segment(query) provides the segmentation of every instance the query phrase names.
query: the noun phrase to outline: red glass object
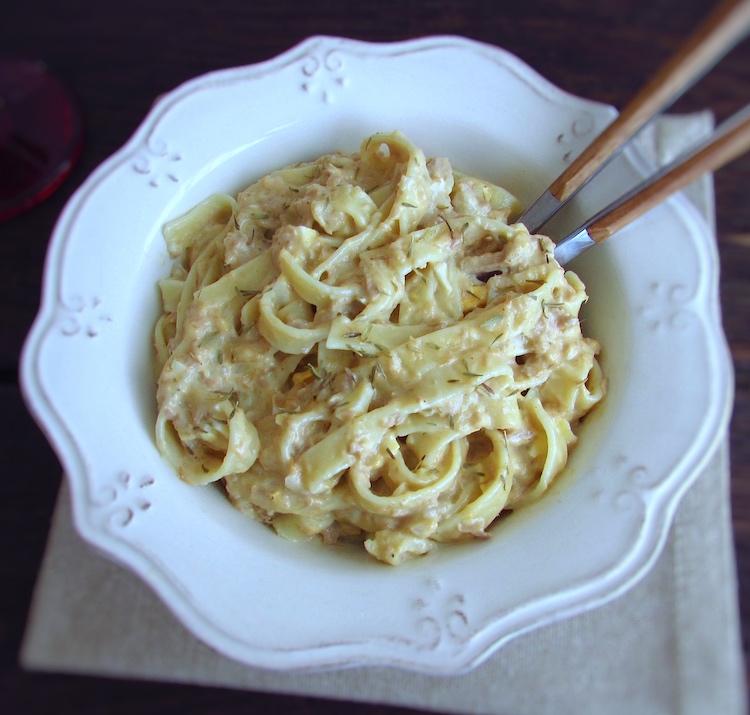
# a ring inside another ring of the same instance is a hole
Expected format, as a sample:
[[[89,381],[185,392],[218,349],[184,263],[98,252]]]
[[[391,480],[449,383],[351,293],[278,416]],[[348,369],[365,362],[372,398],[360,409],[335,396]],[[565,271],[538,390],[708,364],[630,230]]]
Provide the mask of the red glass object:
[[[21,213],[47,198],[62,182],[71,170],[80,153],[81,141],[81,118],[76,103],[60,80],[48,73],[43,63],[16,59],[0,59],[0,220],[5,220]]]

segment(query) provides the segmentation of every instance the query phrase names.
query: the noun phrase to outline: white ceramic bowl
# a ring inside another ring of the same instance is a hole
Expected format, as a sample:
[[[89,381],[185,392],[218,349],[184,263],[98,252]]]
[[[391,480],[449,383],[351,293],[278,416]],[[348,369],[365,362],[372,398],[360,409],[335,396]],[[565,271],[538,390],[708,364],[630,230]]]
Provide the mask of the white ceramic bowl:
[[[42,306],[22,356],[22,380],[28,403],[59,455],[71,484],[76,527],[89,544],[139,574],[195,635],[225,655],[257,667],[292,670],[379,664],[441,674],[465,672],[514,635],[606,602],[634,583],[657,557],[679,499],[710,454],[728,421],[732,382],[717,300],[717,259],[709,227],[685,199],[678,196],[573,264],[591,292],[584,329],[601,342],[610,395],[585,424],[566,472],[542,502],[501,522],[490,541],[450,546],[399,568],[386,567],[358,551],[287,542],[236,511],[217,488],[184,485],[159,456],[154,443],[155,401],[150,339],[159,308],[156,281],[169,271],[161,226],[216,190],[233,192],[272,170],[337,149],[354,151],[368,134],[399,128],[429,155],[447,155],[456,167],[506,186],[528,204],[614,116],[613,109],[562,93],[517,59],[496,48],[458,38],[439,37],[394,44],[372,44],[318,36],[267,63],[213,73],[187,83],[161,98],[129,142],[93,173],[72,198],[59,219],[49,250]],[[576,200],[566,221],[572,224],[654,169],[631,147]]]

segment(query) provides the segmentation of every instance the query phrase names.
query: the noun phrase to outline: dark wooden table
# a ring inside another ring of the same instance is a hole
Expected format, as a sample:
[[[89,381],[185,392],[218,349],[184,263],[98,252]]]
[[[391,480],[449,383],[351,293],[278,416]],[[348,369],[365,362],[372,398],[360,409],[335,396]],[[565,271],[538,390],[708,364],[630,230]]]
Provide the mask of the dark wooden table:
[[[267,60],[312,34],[337,35],[372,41],[392,41],[437,34],[458,34],[506,48],[566,91],[621,107],[705,15],[709,0],[565,0],[554,10],[542,0],[427,0],[420,2],[382,0],[370,3],[287,0],[260,3],[247,0],[133,0],[124,4],[94,0],[27,0],[6,11],[0,24],[0,55],[42,59],[75,90],[85,114],[85,140],[82,156],[71,176],[51,198],[26,214],[0,224],[0,330],[0,385],[3,450],[7,462],[0,483],[0,580],[0,698],[5,712],[20,713],[224,713],[272,712],[301,714],[351,712],[354,706],[315,699],[71,676],[30,674],[19,670],[17,656],[34,582],[38,569],[62,472],[55,456],[24,408],[17,382],[19,351],[38,307],[43,261],[52,227],[67,198],[91,171],[129,138],[158,94],[206,71]],[[745,651],[750,643],[750,154],[716,173],[717,229],[722,268],[721,292],[725,325],[736,369],[736,401],[731,429],[732,505]],[[712,108],[719,120],[750,101],[750,40],[733,51],[673,108],[679,112]],[[357,713],[398,713],[399,708],[357,705]]]

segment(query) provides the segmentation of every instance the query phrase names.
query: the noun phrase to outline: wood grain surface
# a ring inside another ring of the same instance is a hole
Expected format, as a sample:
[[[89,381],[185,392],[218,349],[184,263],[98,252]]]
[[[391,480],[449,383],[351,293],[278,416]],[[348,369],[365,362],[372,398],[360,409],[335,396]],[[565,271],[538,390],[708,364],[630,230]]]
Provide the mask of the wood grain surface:
[[[392,707],[354,705],[317,699],[83,677],[24,673],[17,665],[18,651],[62,470],[45,439],[25,409],[16,380],[20,349],[39,305],[42,272],[50,233],[66,200],[92,170],[131,137],[156,96],[205,71],[269,60],[310,35],[323,34],[373,41],[393,41],[438,34],[457,34],[505,48],[564,90],[622,108],[648,78],[664,62],[705,15],[711,4],[706,0],[564,0],[554,4],[537,0],[426,0],[422,3],[386,0],[370,3],[288,0],[261,3],[244,0],[133,0],[124,4],[87,0],[39,0],[13,4],[0,23],[0,55],[43,60],[76,94],[86,122],[82,157],[69,178],[51,198],[27,213],[0,224],[0,311],[0,415],[6,466],[0,485],[0,580],[0,692],[11,713],[131,714],[272,712],[282,714],[415,712]],[[731,427],[732,503],[744,647],[750,646],[750,156],[742,157],[715,174],[718,239],[722,270],[721,295],[725,328],[736,370],[736,399]],[[750,41],[744,41],[674,106],[674,111],[686,112],[711,108],[719,121],[750,101]]]

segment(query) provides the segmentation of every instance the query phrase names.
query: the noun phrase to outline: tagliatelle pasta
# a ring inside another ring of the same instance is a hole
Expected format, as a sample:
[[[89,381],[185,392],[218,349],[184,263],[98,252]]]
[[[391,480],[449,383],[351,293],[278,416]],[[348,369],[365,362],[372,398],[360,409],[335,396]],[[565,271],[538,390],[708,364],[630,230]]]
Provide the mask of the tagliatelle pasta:
[[[446,158],[429,159],[399,132],[370,136],[355,155],[336,153],[274,172],[233,197],[213,196],[164,228],[169,251],[178,261],[161,286],[164,310],[154,332],[159,370],[157,446],[185,481],[198,485],[222,480],[233,503],[288,538],[322,537],[325,544],[358,538],[375,558],[393,564],[429,551],[436,542],[488,537],[488,528],[503,511],[516,509],[542,495],[565,466],[579,420],[603,397],[604,383],[596,357],[600,346],[581,334],[578,314],[587,293],[578,277],[555,262],[552,242],[508,221],[521,207],[505,189],[455,171]],[[476,276],[495,271],[485,283]]]

